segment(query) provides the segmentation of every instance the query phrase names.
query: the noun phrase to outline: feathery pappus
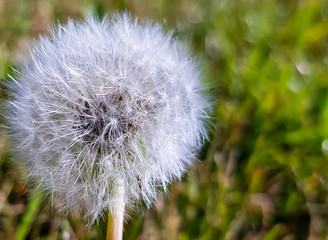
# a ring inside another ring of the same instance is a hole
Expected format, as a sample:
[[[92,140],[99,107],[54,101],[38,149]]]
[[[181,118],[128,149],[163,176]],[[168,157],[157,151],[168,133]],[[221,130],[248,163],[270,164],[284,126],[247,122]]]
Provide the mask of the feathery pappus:
[[[42,36],[30,50],[30,54],[20,60],[16,74],[8,84],[11,91],[11,99],[7,102],[5,116],[8,123],[8,133],[13,146],[14,160],[22,169],[24,177],[34,187],[44,189],[53,201],[56,208],[67,213],[76,208],[92,223],[105,211],[112,211],[122,199],[128,206],[141,199],[149,206],[155,201],[158,188],[166,189],[167,184],[181,177],[191,163],[207,135],[204,122],[210,105],[208,99],[204,97],[199,68],[194,58],[190,57],[186,49],[179,41],[172,37],[172,32],[165,32],[161,26],[148,21],[139,22],[128,14],[124,13],[111,18],[106,17],[101,20],[88,16],[84,22],[69,20],[67,25],[57,25],[48,36]]]

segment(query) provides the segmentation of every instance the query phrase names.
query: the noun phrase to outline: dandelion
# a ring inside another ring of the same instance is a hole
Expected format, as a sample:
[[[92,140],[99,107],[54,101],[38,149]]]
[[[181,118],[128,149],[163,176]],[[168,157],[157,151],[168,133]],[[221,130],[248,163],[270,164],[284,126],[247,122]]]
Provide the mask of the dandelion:
[[[15,160],[23,169],[25,178],[36,188],[41,188],[48,194],[54,206],[62,212],[68,213],[73,209],[80,211],[90,224],[106,211],[113,213],[125,206],[132,206],[137,200],[143,200],[149,207],[156,199],[156,193],[159,188],[166,190],[166,185],[181,177],[201,146],[206,134],[204,122],[209,104],[203,94],[198,67],[194,59],[189,56],[185,48],[172,36],[172,32],[164,32],[161,26],[147,21],[140,23],[126,13],[110,19],[104,17],[101,21],[89,16],[84,23],[70,20],[66,26],[59,25],[51,32],[49,37],[41,37],[30,50],[29,56],[21,59],[16,75],[8,85],[12,91],[11,99],[7,103],[6,117],[9,124],[9,134],[14,146]]]

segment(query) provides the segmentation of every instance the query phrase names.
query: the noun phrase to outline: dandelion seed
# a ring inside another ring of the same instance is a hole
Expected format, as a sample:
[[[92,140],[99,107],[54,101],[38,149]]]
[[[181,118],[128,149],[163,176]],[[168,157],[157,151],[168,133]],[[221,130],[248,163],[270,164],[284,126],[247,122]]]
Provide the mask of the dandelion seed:
[[[123,203],[129,206],[139,200],[143,200],[149,207],[155,200],[158,187],[166,188],[173,180],[181,177],[199,149],[206,135],[204,121],[209,104],[203,95],[198,66],[178,41],[173,38],[171,32],[165,33],[159,25],[148,22],[139,23],[127,14],[121,14],[110,20],[106,18],[100,21],[89,16],[84,23],[69,20],[67,25],[56,27],[48,37],[43,37],[31,48],[29,57],[23,58],[19,65],[19,69],[14,81],[8,84],[12,91],[11,100],[6,103],[7,111],[6,115],[9,125],[9,135],[13,143],[16,163],[24,166],[24,175],[28,181],[45,190],[50,195],[55,207],[68,214],[72,209],[77,209],[92,223],[105,211],[112,211]]]

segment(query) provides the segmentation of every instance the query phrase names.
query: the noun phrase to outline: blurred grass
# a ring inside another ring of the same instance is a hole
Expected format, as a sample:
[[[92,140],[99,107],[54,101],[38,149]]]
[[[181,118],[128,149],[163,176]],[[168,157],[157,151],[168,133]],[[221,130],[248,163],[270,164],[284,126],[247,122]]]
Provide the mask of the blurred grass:
[[[24,240],[27,236],[30,230],[30,228],[32,225],[34,215],[37,213],[41,203],[42,198],[41,193],[35,192],[31,197],[29,202],[26,208],[23,216],[18,230],[15,236],[15,239],[18,240]]]
[[[168,28],[176,29],[176,36],[188,43],[203,67],[203,80],[212,87],[212,98],[218,100],[214,106],[213,121],[215,126],[211,132],[211,140],[204,148],[200,156],[201,162],[192,167],[181,183],[172,184],[169,195],[159,194],[158,203],[151,209],[130,213],[131,219],[126,223],[124,239],[246,239],[328,239],[328,53],[328,2],[324,0],[202,0],[166,0],[152,1],[148,0],[78,1],[44,1],[1,0],[0,5],[0,78],[5,78],[19,53],[25,53],[31,38],[47,33],[49,25],[58,20],[65,23],[67,17],[80,18],[91,13],[101,16],[119,10],[126,9],[137,16],[150,18],[162,23]],[[0,137],[0,239],[13,239],[29,213],[28,200],[23,183],[18,182],[8,154],[3,151],[6,144],[6,137],[3,133]],[[102,239],[105,235],[105,220],[101,219],[100,224],[87,231],[82,220],[74,215],[64,219],[43,203],[38,205],[38,215],[30,221],[27,239]],[[1,99],[6,98],[2,90]]]

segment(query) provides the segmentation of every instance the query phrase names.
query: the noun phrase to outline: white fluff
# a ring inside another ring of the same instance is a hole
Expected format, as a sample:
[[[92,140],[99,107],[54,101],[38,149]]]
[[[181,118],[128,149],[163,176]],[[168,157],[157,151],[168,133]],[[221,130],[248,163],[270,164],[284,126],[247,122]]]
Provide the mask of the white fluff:
[[[181,44],[172,37],[172,32],[164,33],[161,26],[147,22],[140,24],[126,13],[110,19],[99,20],[89,17],[82,23],[70,20],[66,26],[57,26],[48,37],[42,37],[30,51],[30,56],[21,60],[15,79],[8,84],[12,90],[12,99],[6,103],[7,111],[6,116],[10,128],[9,135],[14,145],[15,161],[24,166],[26,179],[36,187],[40,187],[50,194],[52,202],[58,209],[68,213],[73,209],[77,209],[93,223],[103,211],[113,211],[124,194],[124,204],[131,205],[135,200],[143,199],[148,206],[156,200],[157,187],[164,188],[176,178],[180,178],[201,146],[206,135],[204,121],[209,104],[203,95],[198,66]]]

